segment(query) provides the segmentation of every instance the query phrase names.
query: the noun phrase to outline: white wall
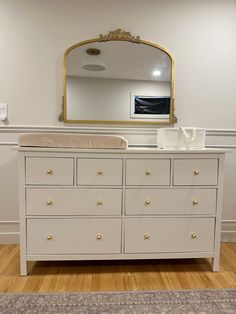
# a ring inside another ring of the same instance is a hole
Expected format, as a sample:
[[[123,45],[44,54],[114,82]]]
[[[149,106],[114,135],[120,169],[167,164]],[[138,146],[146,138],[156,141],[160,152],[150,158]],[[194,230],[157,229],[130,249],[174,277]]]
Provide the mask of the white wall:
[[[136,93],[136,95],[163,96],[170,96],[170,83],[166,82],[155,82],[136,80],[94,78],[67,76],[67,118],[74,120],[121,120],[130,121],[130,115],[131,93]]]
[[[236,64],[236,0],[200,0],[196,1],[182,0],[124,0],[116,1],[102,0],[98,1],[90,0],[0,0],[0,102],[6,102],[9,106],[9,127],[1,127],[4,123],[0,122],[0,142],[1,146],[0,165],[1,194],[0,221],[0,235],[15,235],[18,218],[17,204],[16,163],[16,152],[11,150],[20,132],[44,130],[63,131],[58,126],[64,126],[57,118],[61,110],[63,54],[66,48],[77,42],[96,37],[100,33],[104,34],[121,26],[135,35],[140,35],[142,39],[158,43],[170,50],[175,59],[175,107],[179,125],[204,127],[208,129],[208,140],[211,145],[233,147],[233,153],[227,157],[226,168],[226,187],[223,218],[231,233],[236,235],[236,198],[234,189],[236,168]],[[147,130],[141,129],[131,130],[125,129],[132,143],[143,141],[152,144],[155,137],[155,130]],[[86,130],[96,132],[120,132],[119,129],[91,129],[76,128],[74,132]],[[49,126],[51,128],[30,128],[29,126]]]
[[[236,43],[235,39],[236,19],[236,0],[200,0],[196,1],[182,0],[133,0],[129,1],[123,0],[117,1],[101,0],[97,2],[90,0],[1,0],[0,17],[0,43],[0,78],[1,94],[0,101],[9,103],[9,120],[11,124],[52,125],[59,125],[57,118],[60,108],[62,89],[62,62],[64,50],[74,43],[106,33],[110,30],[121,27],[144,39],[158,43],[171,50],[176,62],[175,91],[175,103],[177,116],[181,125],[192,125],[210,128],[236,128],[236,90],[235,86],[236,76]],[[227,112],[223,113],[221,109],[227,107]]]

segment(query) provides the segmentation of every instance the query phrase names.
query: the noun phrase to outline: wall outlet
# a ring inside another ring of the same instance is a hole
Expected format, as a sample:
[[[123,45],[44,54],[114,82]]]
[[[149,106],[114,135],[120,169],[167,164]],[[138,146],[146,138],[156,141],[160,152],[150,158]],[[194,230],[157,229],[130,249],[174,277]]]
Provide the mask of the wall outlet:
[[[0,103],[0,120],[3,120],[1,121],[7,120],[8,116],[8,107],[6,103]]]

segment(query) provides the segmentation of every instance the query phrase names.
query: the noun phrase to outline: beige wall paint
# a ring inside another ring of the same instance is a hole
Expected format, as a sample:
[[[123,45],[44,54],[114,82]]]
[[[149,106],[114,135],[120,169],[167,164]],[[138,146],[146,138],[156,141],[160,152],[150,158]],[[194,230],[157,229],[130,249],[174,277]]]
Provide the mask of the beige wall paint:
[[[61,125],[57,119],[60,109],[62,90],[62,63],[64,50],[74,43],[106,33],[110,30],[121,27],[143,38],[160,44],[168,48],[175,58],[176,64],[175,89],[175,103],[179,124],[187,126],[198,126],[210,128],[236,128],[236,90],[235,86],[236,78],[236,43],[235,39],[236,19],[236,2],[232,0],[201,0],[197,1],[181,0],[138,0],[128,1],[124,0],[116,1],[102,0],[98,2],[90,0],[34,0],[0,0],[1,45],[0,50],[0,83],[1,89],[0,102],[7,102],[9,106],[9,124],[38,125]]]

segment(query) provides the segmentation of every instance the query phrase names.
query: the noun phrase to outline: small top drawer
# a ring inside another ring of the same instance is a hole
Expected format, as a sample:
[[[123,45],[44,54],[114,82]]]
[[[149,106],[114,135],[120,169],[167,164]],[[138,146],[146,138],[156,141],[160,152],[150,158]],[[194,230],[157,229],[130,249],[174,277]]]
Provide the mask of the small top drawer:
[[[39,185],[73,185],[73,158],[65,158],[43,157],[26,157],[26,184]]]
[[[176,185],[217,185],[218,179],[218,159],[174,159],[174,171],[173,184]]]
[[[88,185],[92,186],[99,185],[113,185],[115,186],[122,185],[122,159],[101,158],[99,159],[93,158],[95,159],[89,158],[78,158],[77,165],[77,185]]]
[[[126,185],[135,185],[133,186],[142,185],[170,185],[170,159],[126,159]]]

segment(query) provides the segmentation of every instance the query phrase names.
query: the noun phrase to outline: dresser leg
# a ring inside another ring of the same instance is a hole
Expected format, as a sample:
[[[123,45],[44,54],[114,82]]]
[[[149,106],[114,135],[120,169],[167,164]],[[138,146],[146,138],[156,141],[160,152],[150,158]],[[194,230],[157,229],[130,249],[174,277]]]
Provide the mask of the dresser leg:
[[[27,276],[27,261],[25,259],[21,258],[20,265],[20,275],[23,276]]]
[[[219,261],[219,257],[216,257],[212,258],[212,271],[214,272],[218,272],[220,267]]]

